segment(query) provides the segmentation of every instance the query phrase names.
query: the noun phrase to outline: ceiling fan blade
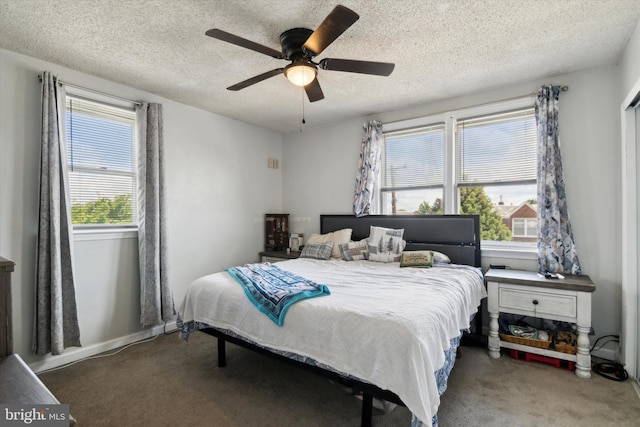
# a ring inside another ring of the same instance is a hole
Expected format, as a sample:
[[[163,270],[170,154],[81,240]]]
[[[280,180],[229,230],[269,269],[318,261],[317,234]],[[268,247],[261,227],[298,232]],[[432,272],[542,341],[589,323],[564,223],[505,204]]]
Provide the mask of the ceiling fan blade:
[[[278,68],[256,76],[236,84],[227,88],[229,90],[233,91],[237,91],[245,88],[252,85],[260,82],[269,78],[283,73],[285,68]]]
[[[351,60],[330,58],[325,58],[318,64],[321,69],[327,70],[349,72],[385,76],[389,76],[392,72],[394,70],[395,64],[391,63]]]
[[[309,37],[303,46],[308,51],[317,56],[338,37],[359,19],[359,15],[344,6],[337,5],[314,32]]]
[[[317,78],[316,77],[313,81],[304,87],[306,93],[310,102],[315,102],[324,99],[324,96],[321,88]]]
[[[242,47],[279,59],[286,59],[285,55],[281,52],[263,45],[254,42],[218,29],[212,29],[204,33],[208,36]]]

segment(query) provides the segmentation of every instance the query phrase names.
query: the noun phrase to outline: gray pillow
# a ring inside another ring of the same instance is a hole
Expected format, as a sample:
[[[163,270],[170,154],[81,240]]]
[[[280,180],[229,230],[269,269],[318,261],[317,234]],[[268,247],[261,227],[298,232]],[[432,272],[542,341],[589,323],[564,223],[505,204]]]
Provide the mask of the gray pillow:
[[[352,242],[341,244],[339,246],[341,257],[344,261],[366,260],[368,256],[368,248],[367,239],[362,240],[357,242]]]
[[[330,259],[332,254],[333,243],[331,240],[330,242],[320,243],[309,243],[305,244],[300,254],[300,258],[309,258],[322,260],[326,260]]]

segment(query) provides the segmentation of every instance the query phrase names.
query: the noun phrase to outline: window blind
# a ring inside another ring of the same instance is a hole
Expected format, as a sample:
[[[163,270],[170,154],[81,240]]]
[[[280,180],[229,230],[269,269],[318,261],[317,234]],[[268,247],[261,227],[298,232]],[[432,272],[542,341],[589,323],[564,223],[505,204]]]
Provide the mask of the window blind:
[[[469,119],[458,120],[455,127],[456,131],[456,146],[457,154],[456,158],[457,182],[459,186],[474,186],[521,183],[535,183],[537,178],[537,170],[536,125],[533,107],[515,111]]]
[[[109,224],[123,226],[133,226],[136,222],[136,194],[135,111],[68,95],[66,101],[66,139],[70,193],[72,205],[72,219],[74,224]]]
[[[444,183],[445,128],[443,123],[428,126],[384,134],[384,149],[382,154],[381,191],[403,190],[410,189],[424,189],[442,187]]]

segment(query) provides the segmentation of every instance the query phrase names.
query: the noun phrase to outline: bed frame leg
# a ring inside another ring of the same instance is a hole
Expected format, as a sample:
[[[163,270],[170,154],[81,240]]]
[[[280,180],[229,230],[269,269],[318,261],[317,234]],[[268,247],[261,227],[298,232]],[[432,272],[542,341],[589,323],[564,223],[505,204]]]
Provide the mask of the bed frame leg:
[[[222,338],[221,337],[217,337],[218,345],[218,366],[221,367],[225,367],[226,365],[226,356],[225,345],[226,341]]]
[[[367,393],[363,393],[362,398],[363,398],[362,402],[361,423],[361,427],[371,427],[372,423],[372,419],[373,399],[372,395]]]

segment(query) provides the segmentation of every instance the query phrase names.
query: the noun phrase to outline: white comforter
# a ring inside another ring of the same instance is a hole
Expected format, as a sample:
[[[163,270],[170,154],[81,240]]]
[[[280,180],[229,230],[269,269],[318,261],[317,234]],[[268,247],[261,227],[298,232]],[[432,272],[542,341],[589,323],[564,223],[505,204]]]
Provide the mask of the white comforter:
[[[278,263],[279,267],[329,287],[331,295],[308,299],[293,304],[287,313],[283,326],[279,327],[249,301],[242,288],[228,273],[222,272],[203,277],[191,284],[179,312],[182,322],[195,321],[230,330],[264,346],[310,357],[333,368],[394,392],[419,419],[429,422],[437,411],[439,399],[434,373],[444,364],[444,351],[449,348],[450,339],[459,335],[461,330],[469,327],[469,320],[486,294],[480,269],[463,266],[459,268],[400,268],[398,263],[385,264],[366,261],[320,261],[308,259],[297,259]]]

